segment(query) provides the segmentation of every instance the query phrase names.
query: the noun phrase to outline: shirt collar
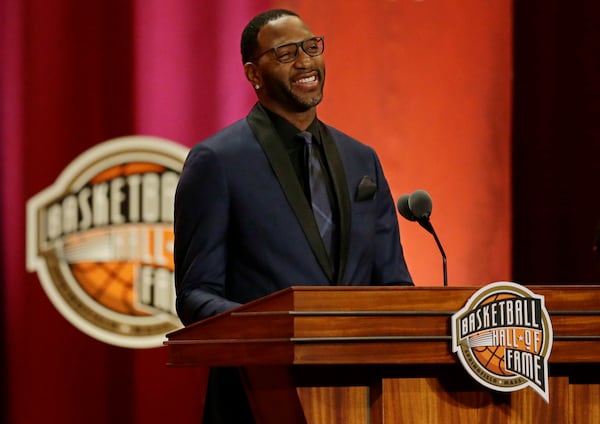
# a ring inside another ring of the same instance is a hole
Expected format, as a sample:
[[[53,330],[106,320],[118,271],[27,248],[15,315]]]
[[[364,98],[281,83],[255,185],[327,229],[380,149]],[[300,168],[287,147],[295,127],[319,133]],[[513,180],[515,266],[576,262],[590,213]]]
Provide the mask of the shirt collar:
[[[272,122],[278,135],[280,136],[283,142],[286,147],[293,147],[297,145],[298,141],[295,136],[302,131],[287,120],[279,115],[265,108],[264,108]],[[321,144],[321,137],[319,129],[318,119],[315,116],[315,118],[306,130],[312,133],[314,139],[319,144]]]

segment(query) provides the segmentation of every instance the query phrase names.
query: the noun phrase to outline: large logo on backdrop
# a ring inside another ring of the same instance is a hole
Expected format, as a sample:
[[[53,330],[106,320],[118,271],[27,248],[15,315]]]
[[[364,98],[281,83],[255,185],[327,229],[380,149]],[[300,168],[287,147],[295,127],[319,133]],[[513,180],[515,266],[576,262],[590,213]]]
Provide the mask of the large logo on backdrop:
[[[542,296],[535,294],[523,286],[510,282],[496,282],[483,287],[471,296],[465,307],[452,316],[452,346],[466,370],[483,385],[496,391],[511,392],[530,386],[548,402],[548,360],[551,350],[553,338],[552,326]]]
[[[101,341],[114,345],[133,348],[155,347],[162,344],[165,334],[181,326],[175,312],[173,241],[173,205],[175,189],[188,148],[167,140],[143,136],[129,136],[115,139],[99,144],[85,152],[68,165],[53,184],[29,200],[27,206],[27,270],[36,272],[49,299],[66,319],[83,332]]]

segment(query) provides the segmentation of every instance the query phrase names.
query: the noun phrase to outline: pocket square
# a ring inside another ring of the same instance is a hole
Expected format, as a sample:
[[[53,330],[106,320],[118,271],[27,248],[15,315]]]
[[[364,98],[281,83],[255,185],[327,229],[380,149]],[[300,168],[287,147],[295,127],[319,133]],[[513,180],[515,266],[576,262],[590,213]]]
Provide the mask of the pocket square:
[[[360,201],[369,200],[373,198],[377,190],[377,186],[375,182],[372,177],[368,176],[363,176],[357,187],[355,198],[356,201]]]

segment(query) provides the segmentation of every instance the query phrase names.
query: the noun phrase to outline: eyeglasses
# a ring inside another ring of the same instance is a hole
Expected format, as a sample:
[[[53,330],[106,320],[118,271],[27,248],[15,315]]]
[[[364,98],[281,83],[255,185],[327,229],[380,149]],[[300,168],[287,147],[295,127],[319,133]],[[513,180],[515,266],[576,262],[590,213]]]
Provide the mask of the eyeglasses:
[[[251,62],[255,62],[262,56],[272,51],[275,53],[276,60],[281,63],[288,63],[292,62],[297,58],[300,46],[308,56],[313,57],[321,55],[324,50],[324,36],[319,36],[300,41],[300,42],[284,44],[267,50],[261,53],[254,58]]]

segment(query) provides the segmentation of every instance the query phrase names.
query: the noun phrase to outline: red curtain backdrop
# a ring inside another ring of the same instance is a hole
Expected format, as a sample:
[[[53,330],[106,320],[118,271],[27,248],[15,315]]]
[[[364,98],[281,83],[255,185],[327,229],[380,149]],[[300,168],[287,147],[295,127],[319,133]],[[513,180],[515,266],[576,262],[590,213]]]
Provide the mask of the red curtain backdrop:
[[[25,271],[25,201],[51,184],[72,159],[96,144],[118,136],[140,134],[164,137],[189,146],[246,114],[255,98],[244,77],[239,56],[239,37],[244,24],[258,12],[275,6],[296,9],[316,33],[325,34],[328,79],[319,115],[325,121],[377,148],[395,197],[420,189],[428,190],[434,199],[432,221],[448,255],[450,285],[479,285],[511,277],[511,225],[510,158],[512,43],[512,3],[508,0],[479,1],[475,0],[322,1],[228,0],[216,2],[192,0],[6,0],[0,4],[1,63],[0,150],[2,160],[0,190],[2,253],[2,377],[4,423],[127,423],[200,422],[206,369],[167,369],[164,348],[133,350],[103,344],[78,331],[55,310],[43,291],[36,275]],[[432,237],[414,223],[400,221],[407,259],[417,285],[442,285],[441,260]]]

